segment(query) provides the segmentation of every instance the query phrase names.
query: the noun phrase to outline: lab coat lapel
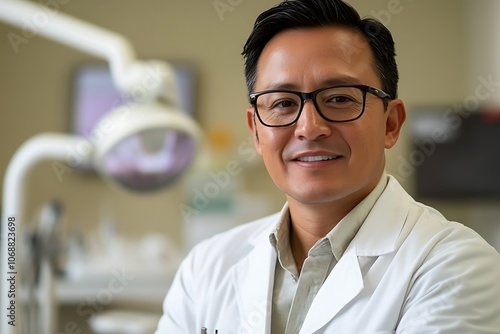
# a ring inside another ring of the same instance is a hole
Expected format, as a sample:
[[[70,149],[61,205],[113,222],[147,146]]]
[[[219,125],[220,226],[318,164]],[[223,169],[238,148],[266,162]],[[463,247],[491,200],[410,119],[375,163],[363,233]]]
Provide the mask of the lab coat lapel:
[[[273,287],[275,266],[277,257],[275,252],[268,240],[268,235],[271,231],[266,231],[267,235],[261,235],[261,241],[254,248],[235,268],[233,275],[233,281],[235,288],[240,317],[240,329],[237,333],[270,333],[270,320],[272,301],[272,291]]]
[[[323,285],[320,289],[309,310],[300,332],[302,334],[313,333],[325,325],[343,309],[350,301],[356,297],[363,288],[363,281],[356,253],[355,247],[351,244],[332,271]]]

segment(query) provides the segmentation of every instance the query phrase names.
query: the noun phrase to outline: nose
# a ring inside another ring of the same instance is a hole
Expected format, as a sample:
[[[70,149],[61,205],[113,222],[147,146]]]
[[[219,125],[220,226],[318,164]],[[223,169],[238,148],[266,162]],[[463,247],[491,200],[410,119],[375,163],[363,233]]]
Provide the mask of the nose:
[[[320,115],[315,106],[312,100],[309,99],[304,102],[303,110],[296,124],[295,129],[295,135],[297,138],[312,141],[325,137],[331,136],[331,131],[330,122],[326,120]]]

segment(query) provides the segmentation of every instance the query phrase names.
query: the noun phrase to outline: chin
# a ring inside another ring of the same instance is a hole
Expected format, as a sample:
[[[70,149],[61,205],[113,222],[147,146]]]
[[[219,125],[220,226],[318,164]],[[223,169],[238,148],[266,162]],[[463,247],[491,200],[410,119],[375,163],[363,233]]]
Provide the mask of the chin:
[[[343,199],[348,196],[344,189],[322,189],[317,187],[308,191],[303,191],[299,192],[289,193],[287,195],[292,198],[296,201],[303,204],[311,205],[315,205],[326,204],[338,201]]]

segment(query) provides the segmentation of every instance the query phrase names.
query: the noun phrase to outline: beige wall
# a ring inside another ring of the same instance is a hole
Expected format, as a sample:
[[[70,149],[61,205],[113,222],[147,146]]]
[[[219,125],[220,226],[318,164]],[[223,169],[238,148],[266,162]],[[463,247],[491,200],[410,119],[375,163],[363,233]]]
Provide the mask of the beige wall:
[[[219,18],[211,0],[131,1],[116,0],[100,1],[72,0],[60,7],[61,11],[123,34],[135,45],[139,58],[157,58],[186,62],[194,67],[198,79],[197,94],[197,117],[204,129],[224,128],[231,132],[234,147],[248,138],[244,116],[246,101],[241,50],[256,15],[277,1],[233,1],[234,7]],[[400,95],[405,101],[409,112],[416,106],[430,104],[446,104],[462,100],[466,93],[465,75],[464,12],[462,2],[454,0],[400,0],[382,0],[370,1],[352,0],[353,5],[364,15],[369,14],[380,17],[393,32],[396,41],[401,78]],[[34,134],[47,131],[68,132],[70,121],[71,74],[77,64],[94,58],[38,36],[32,38],[15,53],[6,36],[9,32],[23,33],[18,29],[0,22],[0,143],[0,174],[4,174],[9,159],[22,142]],[[68,218],[71,224],[91,228],[97,224],[101,205],[108,205],[126,233],[137,236],[151,230],[166,233],[179,240],[182,232],[182,220],[177,205],[183,201],[181,184],[164,193],[139,197],[122,193],[103,185],[96,175],[66,174],[63,182],[59,182],[48,164],[38,168],[29,182],[27,201],[30,215],[44,202],[55,197],[61,198],[66,205]],[[245,182],[249,190],[262,191],[272,198],[270,210],[279,209],[283,200],[281,194],[271,185],[263,167],[258,164],[238,176],[245,180],[252,176],[252,182]],[[388,154],[388,170],[396,175],[411,192],[413,179],[398,175],[398,157],[408,153],[407,135],[404,131],[400,144]],[[453,205],[447,205],[445,210],[458,218],[470,216],[468,205],[457,211]]]

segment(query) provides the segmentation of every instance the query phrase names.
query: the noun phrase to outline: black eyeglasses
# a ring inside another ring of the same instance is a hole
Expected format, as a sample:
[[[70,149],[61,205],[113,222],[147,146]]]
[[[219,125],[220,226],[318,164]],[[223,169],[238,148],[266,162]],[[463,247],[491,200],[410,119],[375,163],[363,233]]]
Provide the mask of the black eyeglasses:
[[[321,117],[330,122],[346,122],[353,121],[361,117],[365,109],[366,97],[368,92],[384,100],[384,106],[386,106],[387,100],[391,98],[389,94],[377,88],[365,85],[346,85],[323,88],[307,93],[284,90],[271,90],[253,93],[249,95],[250,102],[254,107],[257,116],[262,124],[269,127],[282,127],[294,124],[299,118],[303,109],[304,104],[307,99],[311,99]]]

